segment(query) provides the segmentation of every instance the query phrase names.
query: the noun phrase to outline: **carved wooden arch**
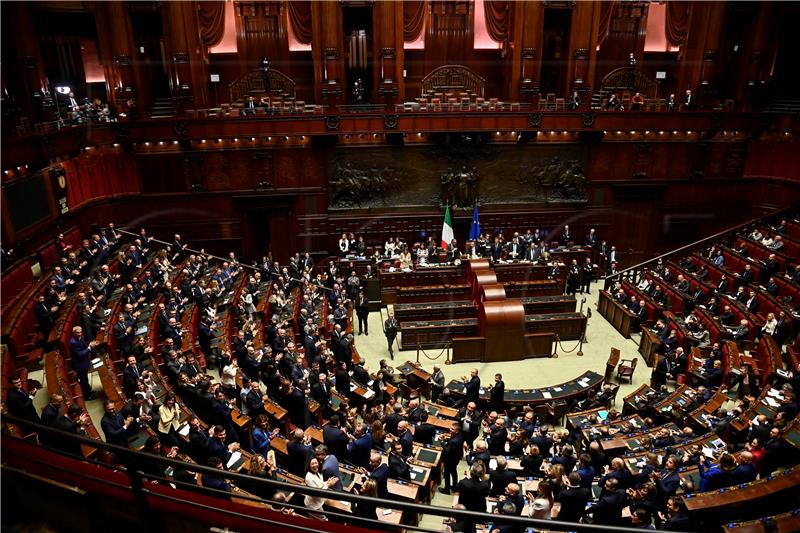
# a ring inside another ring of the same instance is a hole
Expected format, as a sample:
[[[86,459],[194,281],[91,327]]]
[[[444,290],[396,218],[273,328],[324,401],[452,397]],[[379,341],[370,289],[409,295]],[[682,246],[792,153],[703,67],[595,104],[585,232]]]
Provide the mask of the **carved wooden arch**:
[[[244,100],[251,95],[262,94],[266,94],[264,83],[263,72],[255,69],[229,84],[231,103]],[[295,97],[295,82],[291,78],[279,71],[274,69],[269,69],[268,76],[270,89],[269,94],[278,96],[289,97]]]
[[[470,69],[464,66],[458,65],[445,65],[437,68],[432,71],[422,79],[422,95],[425,96],[438,92],[459,91],[463,93],[473,94],[480,97],[484,97],[485,79],[478,75]]]
[[[626,90],[633,92],[639,92],[642,96],[651,98],[658,97],[660,83],[632,67],[622,67],[613,70],[603,78],[600,87],[600,92],[604,94]]]

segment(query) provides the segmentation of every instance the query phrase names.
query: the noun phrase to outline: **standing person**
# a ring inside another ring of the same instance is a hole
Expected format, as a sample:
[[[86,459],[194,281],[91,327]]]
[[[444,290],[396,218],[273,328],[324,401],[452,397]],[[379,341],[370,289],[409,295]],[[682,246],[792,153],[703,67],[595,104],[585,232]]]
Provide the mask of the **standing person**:
[[[439,398],[445,387],[445,377],[439,365],[434,363],[433,368],[433,373],[430,378],[431,390],[431,399],[433,402],[437,402]]]
[[[584,264],[581,267],[581,292],[584,294],[590,294],[590,284],[592,280],[594,270],[591,261],[591,259],[587,257]]]
[[[390,353],[390,358],[393,359],[393,344],[397,336],[399,325],[398,321],[395,317],[393,312],[390,312],[387,319],[384,324],[384,332],[387,340],[389,353]]]
[[[495,376],[495,381],[490,390],[490,409],[501,413],[505,411],[504,400],[505,385],[501,374],[497,373]]]
[[[84,337],[82,328],[76,325],[73,329],[73,335],[70,340],[69,345],[71,356],[71,364],[77,375],[77,379],[80,385],[83,395],[86,400],[94,400],[96,397],[91,389],[88,378],[88,374],[93,347],[96,345],[96,341],[87,342]]]
[[[577,288],[579,281],[580,270],[576,259],[573,259],[567,273],[566,288],[566,294],[575,296]]]
[[[450,436],[443,446],[442,463],[444,466],[444,486],[438,489],[441,494],[450,494],[451,487],[455,487],[458,482],[457,472],[458,466],[463,457],[464,451],[464,441],[462,437],[460,428],[458,424],[453,424],[450,430]]]
[[[359,335],[363,333],[368,336],[368,325],[369,305],[369,301],[363,289],[360,289],[356,298],[355,309],[358,319]]]
[[[470,376],[469,380],[466,376],[461,377],[465,387],[465,393],[464,404],[475,403],[476,405],[479,403],[480,387],[480,380],[477,368],[473,368],[470,372]]]

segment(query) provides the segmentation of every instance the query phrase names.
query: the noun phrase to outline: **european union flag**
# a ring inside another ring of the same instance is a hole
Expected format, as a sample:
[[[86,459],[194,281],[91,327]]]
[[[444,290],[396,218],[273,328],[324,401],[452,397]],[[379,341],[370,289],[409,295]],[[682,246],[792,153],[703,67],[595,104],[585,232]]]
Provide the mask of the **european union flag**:
[[[479,218],[478,209],[476,204],[474,210],[473,217],[470,229],[469,240],[475,241],[480,237],[481,233]]]

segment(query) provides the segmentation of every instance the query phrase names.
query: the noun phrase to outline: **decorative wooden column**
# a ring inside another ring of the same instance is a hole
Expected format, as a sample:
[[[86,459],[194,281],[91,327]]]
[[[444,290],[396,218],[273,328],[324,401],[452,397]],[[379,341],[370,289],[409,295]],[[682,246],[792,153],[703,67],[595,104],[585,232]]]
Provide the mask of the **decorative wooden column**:
[[[568,65],[568,80],[567,87],[572,91],[578,91],[584,101],[588,101],[594,85],[594,81],[596,58],[596,46],[599,28],[601,6],[599,1],[578,1],[572,11]]]
[[[205,107],[208,103],[205,52],[205,47],[200,41],[195,2],[163,2],[162,7],[162,15],[171,94],[179,109],[193,106],[197,108]]]
[[[722,2],[692,2],[690,15],[689,30],[685,43],[681,50],[681,67],[678,79],[678,98],[682,97],[685,90],[690,89],[698,96],[711,95],[718,91],[716,66],[722,31],[724,24],[726,4]]]
[[[15,87],[14,95],[24,114],[29,116],[33,122],[39,122],[43,116],[43,98],[47,101],[52,101],[49,97],[55,98],[56,94],[50,94],[51,88],[45,75],[43,58],[40,49],[33,16],[31,12],[31,4],[26,2],[10,2],[5,5],[4,11],[9,20],[9,27],[4,24],[4,28],[14,28],[14,43],[16,48],[18,68],[16,74],[19,78],[11,82],[10,86]],[[7,72],[4,76],[6,83],[15,78]]]
[[[404,101],[404,86],[403,71],[404,59],[403,36],[403,4],[400,0],[396,2],[376,2],[373,7],[373,56],[375,63],[373,67],[373,84],[374,90],[373,101],[391,104]]]
[[[513,8],[512,21],[514,39],[511,44],[511,81],[509,99],[529,100],[539,94],[542,57],[544,14],[544,4],[539,0],[521,2],[514,2],[509,5]]]
[[[320,0],[313,0],[312,5],[312,56],[314,65],[315,94],[317,102],[324,102],[331,106],[336,106],[344,101],[344,92],[347,88],[343,58],[343,46],[344,40],[343,33],[342,10],[339,2]]]
[[[772,2],[758,2],[757,7],[758,11],[753,29],[748,34],[748,41],[745,47],[745,66],[737,71],[736,100],[735,105],[759,103],[760,99],[764,96],[774,53],[776,48],[769,46],[775,41],[769,31],[769,27],[774,12]]]
[[[130,99],[136,98],[138,108],[143,109],[150,108],[149,88],[142,94],[138,66],[134,60],[135,56],[135,46],[133,32],[130,17],[124,2],[98,2],[90,5],[94,8],[96,27],[101,49],[110,52],[101,56],[101,63],[104,69],[106,81],[106,89],[110,105],[118,112],[127,110],[126,102]]]

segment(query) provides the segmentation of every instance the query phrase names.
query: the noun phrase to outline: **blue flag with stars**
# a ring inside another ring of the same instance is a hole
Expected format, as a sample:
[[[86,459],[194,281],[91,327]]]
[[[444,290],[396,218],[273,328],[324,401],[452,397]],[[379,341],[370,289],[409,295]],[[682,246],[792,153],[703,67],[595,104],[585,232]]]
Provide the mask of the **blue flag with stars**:
[[[481,236],[481,232],[479,219],[478,208],[475,204],[474,209],[473,217],[470,229],[469,240],[475,241]]]

